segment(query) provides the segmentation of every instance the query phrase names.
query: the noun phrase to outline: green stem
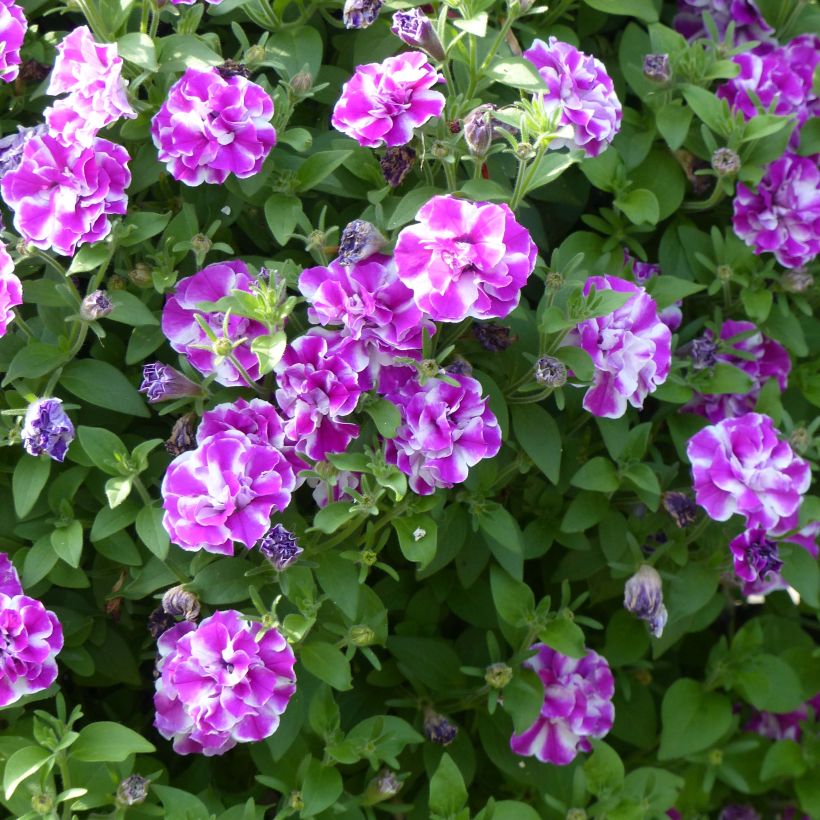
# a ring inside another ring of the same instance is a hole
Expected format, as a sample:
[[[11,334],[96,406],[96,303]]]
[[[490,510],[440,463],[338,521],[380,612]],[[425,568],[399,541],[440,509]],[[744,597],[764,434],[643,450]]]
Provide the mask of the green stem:
[[[720,184],[716,184],[715,188],[707,200],[690,202],[683,203],[683,209],[687,211],[697,212],[711,209],[721,201],[725,196],[725,192]]]
[[[142,501],[146,506],[150,507],[153,505],[153,501],[151,497],[140,478],[137,476],[132,477],[132,487],[136,490]]]
[[[248,386],[255,390],[258,394],[263,395],[264,391],[250,376],[245,369],[233,354],[229,354],[227,358],[246,382]]]
[[[520,159],[513,192],[510,202],[510,209],[515,211],[524,195],[524,181],[528,164],[526,161]]]
[[[97,15],[97,10],[95,7],[95,0],[76,0],[77,5],[82,12],[92,30],[100,41],[105,42],[109,42],[114,39],[107,27],[102,17]]]
[[[61,751],[56,756],[56,760],[60,776],[62,787],[62,791],[68,791],[71,787],[71,778],[65,751]],[[71,820],[71,800],[63,802],[62,815],[63,820]]]
[[[20,312],[14,311],[14,320],[17,326],[19,326],[22,331],[27,337],[28,339],[33,340],[36,338],[34,334],[26,322],[19,313]]]
[[[343,529],[327,540],[316,547],[312,552],[324,552],[351,537],[363,522],[361,519],[356,519]]]

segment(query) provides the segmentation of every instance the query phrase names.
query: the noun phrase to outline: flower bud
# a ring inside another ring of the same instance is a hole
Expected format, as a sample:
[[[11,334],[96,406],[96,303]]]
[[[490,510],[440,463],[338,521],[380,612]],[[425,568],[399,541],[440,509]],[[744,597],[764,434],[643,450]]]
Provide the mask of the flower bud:
[[[425,51],[436,60],[441,61],[445,60],[445,53],[441,42],[435,30],[432,21],[418,8],[412,8],[405,11],[397,11],[393,16],[393,23],[391,27],[391,32],[408,45]]]
[[[266,57],[266,49],[262,46],[256,44],[249,47],[245,54],[244,61],[247,64],[261,63]]]
[[[400,146],[387,149],[380,159],[380,167],[386,182],[393,188],[399,187],[414,165],[416,156],[415,150],[407,146]]]
[[[300,812],[304,807],[304,802],[301,791],[295,790],[290,793],[288,804],[290,808]]]
[[[375,642],[376,635],[373,629],[366,625],[359,624],[351,627],[349,631],[349,638],[350,642],[357,646],[368,646]]]
[[[125,278],[116,274],[114,274],[107,279],[107,286],[109,291],[114,291],[125,290],[127,287],[127,282]]]
[[[716,277],[722,282],[729,282],[732,278],[734,274],[732,267],[726,264],[722,264],[717,266],[716,273]]]
[[[679,528],[685,527],[691,524],[696,520],[697,514],[697,506],[694,501],[683,493],[670,491],[663,494],[662,499],[663,506],[673,519]]]
[[[693,369],[699,371],[713,368],[717,362],[716,354],[717,352],[717,346],[713,339],[705,336],[692,340],[690,354]]]
[[[165,613],[178,618],[182,618],[187,621],[196,621],[200,613],[200,603],[198,598],[195,593],[185,589],[184,585],[178,585],[171,588],[164,593],[161,604]]]
[[[472,326],[472,332],[475,338],[484,349],[493,352],[501,351],[506,349],[515,341],[517,337],[511,335],[510,328],[492,321],[481,323],[475,322]]]
[[[711,165],[714,171],[720,176],[728,176],[737,174],[741,167],[741,163],[740,158],[736,152],[726,147],[722,147],[715,150],[711,158]]]
[[[803,454],[808,448],[811,443],[811,435],[805,426],[800,426],[793,429],[789,437],[789,441],[793,448]]]
[[[143,803],[147,796],[149,785],[149,781],[140,775],[134,774],[121,781],[116,794],[116,802],[121,806],[125,807],[137,805]]]
[[[227,80],[234,76],[240,76],[246,79],[250,78],[251,73],[245,65],[231,59],[225,60],[221,65],[215,67],[215,70],[222,78]]]
[[[519,160],[526,161],[532,160],[536,153],[534,148],[529,142],[521,142],[516,147],[514,153]]]
[[[548,387],[559,388],[565,384],[567,380],[567,369],[564,363],[552,356],[543,356],[537,360],[534,370],[534,377],[537,382]]]
[[[378,775],[369,782],[365,790],[363,797],[363,805],[370,806],[385,801],[395,796],[401,789],[401,783],[393,772],[385,768],[380,771]]]
[[[501,690],[505,688],[510,682],[513,676],[513,669],[504,663],[499,662],[490,665],[486,668],[484,677],[485,681],[492,689]]]
[[[371,550],[363,550],[360,554],[360,559],[361,563],[365,566],[373,566],[378,560],[378,555],[375,551]]]
[[[465,141],[471,154],[476,157],[483,158],[489,150],[492,143],[494,132],[494,120],[493,113],[496,107],[490,103],[480,105],[466,116],[463,129]]]
[[[563,275],[559,272],[551,271],[546,275],[546,286],[552,290],[559,290],[563,287],[564,281]]]
[[[143,380],[138,391],[145,393],[149,403],[156,403],[180,398],[188,396],[202,396],[202,391],[201,387],[189,379],[185,375],[168,365],[158,362],[146,364],[143,368]]]
[[[814,277],[802,267],[784,272],[781,278],[781,283],[784,290],[793,293],[802,293],[810,289],[814,284]]]
[[[153,271],[146,263],[138,262],[135,266],[128,274],[128,279],[136,286],[142,288],[152,287],[153,281]]]
[[[85,321],[94,321],[104,317],[111,313],[113,309],[113,304],[111,300],[105,292],[101,290],[96,290],[85,297],[82,301],[79,313],[81,318]]]
[[[149,631],[152,637],[156,640],[166,631],[176,625],[176,621],[174,617],[165,612],[161,605],[150,613],[148,618],[147,625]]]
[[[671,70],[668,54],[647,54],[644,59],[643,66],[643,73],[645,78],[653,82],[660,83],[667,83],[671,77]]]
[[[173,425],[170,436],[165,443],[165,450],[175,456],[182,453],[196,448],[194,423],[197,417],[194,413],[187,413],[179,418]]]
[[[455,356],[451,362],[445,367],[445,371],[449,374],[454,375],[464,375],[468,376],[472,375],[473,369],[471,364],[467,360],[460,356]]]
[[[587,820],[588,816],[585,810],[581,808],[574,807],[569,809],[568,810],[565,817],[565,820]]]
[[[386,243],[385,239],[375,226],[365,220],[357,219],[349,223],[344,229],[341,234],[337,261],[344,266],[349,266],[365,259],[380,251]]]
[[[668,616],[663,601],[662,580],[657,571],[649,565],[644,565],[626,582],[624,594],[624,607],[640,619],[648,622],[651,634],[656,637],[660,637],[666,624]]]
[[[428,741],[445,747],[451,744],[455,739],[458,733],[458,728],[446,717],[430,709],[426,711],[423,727],[424,734]]]
[[[290,87],[294,93],[300,96],[304,96],[312,89],[314,80],[310,71],[303,69],[291,78],[290,83]]]
[[[278,571],[283,571],[293,564],[303,551],[298,545],[298,540],[295,535],[280,524],[276,524],[265,533],[257,544],[261,553],[273,566]]]
[[[63,462],[69,446],[75,436],[75,429],[71,421],[63,409],[61,400],[57,398],[40,398],[29,404],[25,414],[21,434],[22,444],[27,453],[34,456],[46,454],[55,461]]]
[[[433,142],[430,150],[432,155],[436,158],[442,160],[446,158],[450,155],[450,149],[446,143],[437,140]]]
[[[198,256],[205,256],[210,250],[213,244],[210,238],[206,235],[201,233],[197,233],[190,240],[191,247]]]
[[[343,20],[344,24],[347,29],[361,29],[369,27],[377,18],[383,4],[383,0],[346,0],[343,9]]]
[[[53,814],[55,803],[53,794],[45,792],[40,792],[32,796],[30,804],[33,812],[41,816],[47,816],[51,817],[56,816]]]

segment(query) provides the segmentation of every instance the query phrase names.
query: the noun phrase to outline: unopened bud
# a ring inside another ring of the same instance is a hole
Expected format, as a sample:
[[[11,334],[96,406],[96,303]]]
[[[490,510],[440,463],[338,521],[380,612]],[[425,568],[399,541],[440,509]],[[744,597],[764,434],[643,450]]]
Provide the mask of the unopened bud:
[[[432,145],[431,152],[434,157],[438,159],[444,159],[450,155],[450,148],[443,142],[436,140]]]
[[[373,566],[378,560],[378,555],[375,551],[366,549],[361,551],[360,555],[360,559],[361,563],[365,566]]]
[[[227,357],[233,350],[234,346],[230,339],[223,337],[221,337],[213,343],[213,352],[220,357]]]
[[[369,782],[365,790],[363,797],[363,804],[367,806],[371,806],[389,799],[395,796],[400,790],[402,784],[391,770],[385,768],[380,771],[378,775]]]
[[[352,643],[357,646],[369,646],[375,641],[376,635],[373,629],[366,625],[359,624],[350,628],[349,633],[349,638]]]
[[[789,441],[793,448],[802,453],[806,451],[811,443],[811,435],[805,426],[801,426],[795,428],[791,433],[789,437]]]
[[[663,494],[662,498],[662,502],[665,509],[673,519],[679,528],[685,527],[691,524],[696,520],[697,514],[697,506],[693,499],[684,494],[679,492],[670,491]]]
[[[300,811],[304,808],[304,802],[301,791],[293,790],[290,795],[288,803],[290,808],[295,810]]]
[[[444,49],[432,22],[419,8],[412,8],[405,11],[398,11],[394,14],[391,32],[409,46],[422,49],[435,59],[441,61],[445,59]]]
[[[517,338],[510,333],[510,328],[495,322],[487,322],[481,323],[475,322],[472,326],[472,333],[480,345],[486,350],[493,352],[501,351],[507,349]]]
[[[340,239],[337,261],[344,266],[349,266],[365,259],[380,251],[386,243],[385,239],[375,226],[365,220],[357,219],[349,223],[342,232]]]
[[[522,161],[529,161],[535,156],[536,152],[534,148],[530,143],[522,142],[517,145],[514,153],[517,158]]]
[[[546,287],[552,290],[558,290],[562,288],[564,283],[564,277],[560,272],[550,271],[546,277]]]
[[[498,690],[502,690],[511,682],[513,675],[513,669],[504,663],[499,662],[490,665],[486,668],[484,678],[486,683],[492,688]]]
[[[303,551],[299,546],[296,536],[280,524],[276,524],[265,533],[258,543],[259,551],[273,566],[278,571],[283,571],[293,564]]]
[[[559,388],[565,384],[567,380],[567,369],[565,364],[555,357],[549,356],[543,356],[537,360],[534,370],[534,377],[537,382],[548,387]]]
[[[190,621],[195,621],[198,617],[200,613],[200,603],[198,598],[195,593],[185,589],[184,585],[178,585],[171,588],[164,593],[162,600],[162,608],[167,614]]]
[[[266,56],[266,50],[263,46],[257,45],[250,46],[245,54],[244,60],[246,64],[250,64],[259,63],[265,60]]]
[[[645,56],[643,64],[643,73],[646,79],[658,83],[664,83],[668,82],[671,76],[671,70],[668,54],[649,54]]]
[[[149,781],[145,778],[139,775],[135,774],[124,779],[120,784],[117,790],[116,796],[116,800],[119,805],[124,807],[137,805],[143,803],[147,796],[149,785]]]
[[[97,290],[86,296],[82,301],[80,309],[80,315],[83,320],[88,321],[93,321],[104,317],[111,313],[113,309],[113,304],[111,300],[105,292],[101,290]]]
[[[205,256],[209,252],[213,244],[210,238],[204,234],[200,233],[196,233],[190,240],[192,248],[196,254]]]
[[[784,290],[793,293],[803,293],[810,289],[814,284],[814,277],[807,271],[803,268],[797,268],[786,271],[781,278],[781,283]]]
[[[377,19],[380,10],[383,4],[383,0],[346,0],[343,9],[343,20],[344,24],[347,29],[363,29],[368,27]]]
[[[494,120],[493,113],[496,107],[492,104],[487,103],[479,106],[469,113],[465,119],[463,128],[465,141],[471,154],[476,157],[483,158],[489,150],[492,143],[494,132]]]
[[[32,796],[30,805],[33,811],[41,816],[54,816],[53,813],[55,804],[53,795],[45,792],[41,792]]]
[[[726,147],[722,147],[715,150],[711,158],[711,165],[714,171],[720,176],[728,176],[737,174],[741,167],[741,163],[739,155],[734,151]]]
[[[147,265],[141,262],[136,264],[134,268],[127,274],[129,279],[136,287],[144,288],[152,286],[153,282],[153,270]]]
[[[565,820],[587,820],[588,816],[585,810],[581,808],[574,807],[569,809],[566,813]]]
[[[115,274],[108,278],[107,283],[107,287],[109,291],[125,290],[127,287],[127,283],[126,279],[119,275]]]
[[[416,156],[416,151],[408,146],[398,146],[387,149],[379,161],[381,170],[386,182],[393,188],[399,187],[412,168],[415,162]]]
[[[662,579],[656,570],[648,565],[643,565],[626,583],[624,593],[624,607],[640,619],[648,622],[651,634],[656,637],[660,637],[666,624],[668,616],[663,600]]]
[[[458,733],[458,728],[446,717],[430,709],[426,711],[423,727],[424,734],[428,741],[445,747],[451,744],[455,739]]]
[[[174,424],[169,437],[165,443],[165,450],[175,456],[196,448],[195,433],[194,424],[198,417],[193,413],[187,413],[179,418]]]
[[[717,265],[716,273],[716,277],[722,282],[728,282],[732,279],[734,272],[731,266],[725,264]]]
[[[445,367],[445,371],[449,374],[454,375],[464,375],[468,376],[472,375],[473,369],[471,364],[467,360],[460,356],[455,356],[451,362]]]
[[[228,59],[214,69],[224,79],[229,79],[234,76],[240,76],[246,79],[250,78],[251,73],[244,64]]]
[[[313,77],[310,71],[302,70],[292,77],[290,81],[290,87],[295,94],[302,96],[308,93],[313,88]]]
[[[165,612],[161,605],[152,611],[149,615],[147,623],[148,629],[152,637],[156,640],[166,631],[176,625],[176,621],[174,617]]]
[[[693,340],[691,344],[690,356],[692,363],[692,368],[697,371],[713,368],[717,362],[717,345],[711,337],[707,336],[703,336]]]

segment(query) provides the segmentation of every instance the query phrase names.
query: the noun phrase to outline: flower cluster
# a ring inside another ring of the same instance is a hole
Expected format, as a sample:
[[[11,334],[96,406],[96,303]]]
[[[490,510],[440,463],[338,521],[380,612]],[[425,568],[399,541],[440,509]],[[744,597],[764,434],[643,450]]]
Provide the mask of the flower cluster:
[[[268,332],[261,323],[236,315],[226,316],[225,312],[202,309],[201,305],[215,303],[235,290],[250,292],[254,281],[244,262],[237,260],[211,264],[192,276],[179,280],[173,294],[166,301],[162,316],[162,329],[174,350],[182,354],[195,369],[207,376],[214,375],[216,381],[225,386],[247,386],[247,381],[242,371],[254,382],[259,376],[258,358],[251,350],[249,341]],[[209,327],[210,335],[195,318],[199,318]]]
[[[7,82],[15,80],[19,73],[19,67],[21,62],[20,51],[27,29],[27,21],[21,8],[12,0],[0,0],[0,80]]]
[[[247,178],[257,173],[276,142],[276,133],[271,121],[274,109],[273,102],[263,88],[238,74],[224,76],[215,68],[204,70],[189,68],[171,88],[161,108],[152,120],[151,133],[160,161],[165,163],[174,178],[192,187],[204,183],[224,183],[230,173],[240,178]]]
[[[4,174],[0,183],[3,200],[14,212],[14,225],[25,240],[36,247],[71,256],[79,245],[96,242],[106,237],[111,229],[110,215],[125,215],[128,199],[125,191],[132,181],[128,165],[130,157],[124,147],[96,137],[86,146],[75,142],[67,145],[48,133],[31,138],[26,144],[18,166]]]
[[[579,751],[591,751],[590,738],[603,738],[614,724],[614,709],[612,702],[614,691],[614,680],[606,659],[590,649],[582,659],[573,659],[539,643],[530,648],[538,653],[523,664],[537,673],[544,687],[544,702],[539,716],[531,727],[522,733],[513,734],[510,745],[514,753],[524,756],[535,756],[539,761],[556,765],[567,765],[574,760]]]
[[[404,145],[412,141],[414,129],[424,125],[430,118],[440,116],[444,107],[445,97],[431,88],[443,79],[419,51],[390,57],[380,63],[372,63],[358,66],[352,79],[344,84],[341,96],[335,106],[331,120],[333,127],[358,141],[360,145],[371,147]]]
[[[436,321],[456,322],[468,317],[485,319],[506,317],[518,305],[521,290],[535,266],[537,251],[528,231],[517,221],[508,206],[485,202],[471,202],[448,195],[432,197],[417,213],[417,223],[400,231],[395,250],[395,260],[399,279],[411,289],[417,306]]]
[[[754,409],[762,387],[770,379],[775,379],[781,391],[786,389],[791,365],[788,353],[779,343],[766,337],[751,322],[726,320],[721,327],[719,339],[728,345],[721,350],[716,350],[711,359],[712,365],[722,362],[739,368],[752,380],[752,387],[747,393],[699,394],[685,407],[686,411],[697,413],[707,418],[710,422],[715,423],[727,418],[737,417]],[[713,334],[707,330],[704,338],[709,342],[713,341]]]
[[[763,414],[749,413],[737,418],[725,419],[700,431],[689,440],[687,452],[692,468],[696,501],[715,521],[726,521],[736,512],[744,517],[748,528],[757,527],[765,531],[772,531],[784,520],[796,513],[811,481],[809,464],[794,454],[789,443],[779,438],[771,418]]]
[[[222,405],[204,416],[197,438],[197,448],[182,453],[169,465],[162,483],[164,515],[163,524],[175,544],[188,551],[203,550],[218,554],[233,555],[235,541],[251,549],[268,530],[272,510],[284,510],[289,504],[296,482],[293,465],[285,451],[283,424],[274,407],[259,399],[250,403],[240,400],[231,405]]]
[[[559,112],[557,125],[570,127],[572,134],[570,138],[559,137],[550,144],[552,148],[573,147],[583,150],[587,156],[598,156],[612,141],[620,129],[623,110],[614,89],[613,82],[604,65],[597,58],[585,54],[569,44],[550,37],[547,43],[536,39],[523,56],[536,66],[549,91],[538,93],[548,113]]]
[[[155,726],[162,736],[173,741],[174,750],[179,754],[201,753],[206,756],[221,755],[240,742],[260,741],[274,733],[295,689],[294,655],[283,636],[275,629],[265,629],[259,622],[251,622],[235,610],[217,611],[198,625],[185,621],[164,632],[158,641],[159,656],[154,701],[156,711]]]
[[[733,211],[733,225],[736,234],[758,254],[772,252],[780,264],[788,268],[797,268],[813,260],[820,252],[820,171],[815,158],[800,156],[787,152],[769,165],[756,191],[738,182]]]
[[[47,689],[57,678],[56,656],[63,648],[63,633],[61,625],[55,614],[45,608],[41,602],[25,595],[17,573],[6,554],[0,552],[0,707],[6,707],[23,697]]]
[[[593,286],[599,291],[609,290],[633,294],[626,303],[611,313],[582,321],[567,337],[567,343],[580,347],[590,355],[595,369],[594,382],[585,395],[582,406],[597,417],[618,418],[626,413],[627,403],[640,410],[646,397],[667,379],[671,362],[671,333],[668,326],[659,319],[656,305],[643,288],[618,277],[606,275],[587,278],[583,292],[587,296]]]
[[[137,115],[128,100],[125,86],[121,75],[123,62],[115,44],[97,44],[88,26],[81,26],[69,33],[57,47],[57,56],[47,91],[51,95],[67,94],[44,112],[49,131],[68,145],[75,141],[90,146],[99,130],[122,117],[134,119]]]
[[[411,376],[398,375],[385,395],[400,408],[402,420],[395,437],[387,441],[385,454],[388,462],[394,464],[409,477],[410,488],[419,495],[428,495],[440,487],[451,487],[466,480],[469,468],[483,459],[495,456],[501,447],[501,435],[497,420],[488,407],[487,399],[481,397],[481,385],[472,377],[461,375],[450,375],[455,385],[434,378],[422,385]]]

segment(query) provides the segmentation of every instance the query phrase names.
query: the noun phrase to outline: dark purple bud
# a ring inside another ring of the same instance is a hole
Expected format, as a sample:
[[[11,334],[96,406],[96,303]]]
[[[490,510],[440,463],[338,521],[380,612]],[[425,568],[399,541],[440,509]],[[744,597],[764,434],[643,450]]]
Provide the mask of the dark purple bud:
[[[427,710],[423,725],[423,732],[428,741],[443,746],[447,746],[454,741],[458,733],[458,728],[445,716],[431,710]]]
[[[176,619],[171,615],[165,612],[161,605],[150,613],[147,624],[149,632],[155,640],[167,630],[176,625]]]
[[[224,79],[228,79],[234,76],[240,76],[247,79],[252,75],[245,65],[231,59],[228,59],[214,69]]]
[[[651,633],[656,637],[660,637],[662,633],[668,617],[663,601],[662,580],[657,571],[649,565],[643,565],[626,583],[624,593],[624,607],[639,618],[649,623]]]
[[[383,0],[346,0],[343,9],[343,20],[344,24],[347,29],[361,29],[369,27],[378,17],[380,10],[383,5]]]
[[[42,398],[30,404],[25,414],[22,432],[22,440],[24,448],[31,455],[38,456],[44,453],[60,463],[64,460],[68,447],[75,435],[74,426],[62,407],[62,401],[57,398]]]
[[[493,140],[495,125],[493,113],[496,107],[492,104],[487,103],[479,106],[469,113],[464,121],[464,137],[471,155],[482,159],[489,150]]]
[[[564,363],[552,356],[543,356],[537,360],[534,370],[534,377],[537,382],[548,387],[559,388],[565,384],[567,380],[567,369]]]
[[[516,340],[515,336],[511,335],[510,328],[495,322],[487,322],[481,323],[475,322],[472,326],[472,331],[475,338],[484,349],[493,352],[501,351],[507,349]]]
[[[472,375],[473,369],[471,364],[467,360],[457,355],[445,368],[446,372],[452,375],[464,375],[468,376]]]
[[[386,243],[385,239],[375,226],[365,220],[357,219],[349,223],[344,229],[341,234],[337,261],[344,266],[349,266],[365,259],[380,251]]]
[[[163,609],[166,614],[189,621],[196,621],[200,613],[200,603],[198,598],[195,593],[185,589],[183,585],[179,585],[169,589],[164,593],[161,604]]]
[[[432,21],[418,8],[414,8],[404,11],[398,11],[394,14],[391,29],[392,33],[398,37],[407,45],[424,50],[433,58],[440,61],[444,60],[445,54],[442,44],[434,28]]]
[[[723,808],[717,820],[761,820],[761,815],[755,810],[753,806],[746,804],[732,804]]]
[[[27,128],[17,125],[18,131],[0,139],[0,178],[8,172],[17,169],[22,159],[22,155],[26,145],[31,139],[47,132],[47,126],[43,124]]]
[[[143,380],[139,390],[146,394],[147,400],[151,403],[172,400],[188,396],[201,396],[202,392],[201,387],[172,367],[159,362],[154,362],[143,366]]]
[[[101,290],[96,290],[85,297],[82,301],[79,313],[81,318],[86,321],[92,321],[97,320],[106,316],[113,310],[113,304],[111,300],[105,292]]]
[[[739,155],[731,149],[726,147],[722,147],[715,150],[711,158],[711,165],[714,171],[720,176],[727,176],[737,174],[741,167],[741,163]]]
[[[275,524],[258,542],[258,548],[263,555],[274,567],[278,571],[283,571],[294,563],[303,551],[298,545],[298,541],[295,535],[279,524]]]
[[[387,149],[380,159],[380,167],[386,182],[393,188],[399,187],[414,165],[416,156],[415,150],[407,146],[400,146]]]
[[[116,794],[116,800],[119,805],[124,807],[138,805],[144,802],[148,793],[149,781],[140,775],[134,774],[121,781]]]
[[[663,83],[668,82],[671,76],[671,70],[668,54],[649,54],[645,56],[643,64],[643,74],[648,80],[659,83]]]
[[[698,508],[693,499],[683,493],[677,492],[665,492],[662,497],[663,506],[673,519],[679,528],[685,527],[691,524],[696,520]]]
[[[690,355],[693,369],[697,371],[713,368],[717,362],[716,354],[717,352],[717,345],[711,337],[707,336],[703,336],[692,341]]]
[[[179,418],[174,424],[170,435],[165,444],[166,451],[176,456],[182,453],[196,448],[194,423],[197,416],[193,413],[188,413]]]
[[[48,76],[51,70],[52,66],[41,63],[35,59],[26,60],[21,63],[18,76],[21,81],[26,82],[40,82]]]

